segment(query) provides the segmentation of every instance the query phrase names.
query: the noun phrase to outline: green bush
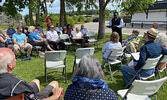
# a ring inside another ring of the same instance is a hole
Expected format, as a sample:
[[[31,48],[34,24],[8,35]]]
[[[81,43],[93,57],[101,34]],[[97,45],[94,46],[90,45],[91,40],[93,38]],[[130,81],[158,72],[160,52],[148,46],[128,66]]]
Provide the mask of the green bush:
[[[70,24],[73,28],[75,26],[76,22],[73,18],[74,17],[68,16],[66,16],[67,22],[67,24]]]
[[[78,19],[79,22],[84,22],[85,21],[85,17],[83,16],[79,16]]]
[[[94,21],[93,20],[93,18],[91,17],[89,17],[85,19],[85,21],[86,23]]]

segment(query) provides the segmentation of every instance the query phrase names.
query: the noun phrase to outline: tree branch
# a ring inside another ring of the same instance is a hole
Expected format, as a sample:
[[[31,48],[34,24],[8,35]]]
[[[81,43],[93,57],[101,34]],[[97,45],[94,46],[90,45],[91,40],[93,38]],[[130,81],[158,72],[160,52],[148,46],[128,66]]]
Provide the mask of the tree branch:
[[[105,9],[107,5],[110,1],[111,0],[106,0],[105,4],[104,5],[104,9]]]

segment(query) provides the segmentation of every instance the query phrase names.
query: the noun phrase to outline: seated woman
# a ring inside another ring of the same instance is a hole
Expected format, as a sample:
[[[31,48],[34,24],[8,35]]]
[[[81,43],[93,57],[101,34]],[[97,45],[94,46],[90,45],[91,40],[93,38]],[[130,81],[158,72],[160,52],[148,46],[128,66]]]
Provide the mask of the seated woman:
[[[5,35],[3,30],[1,28],[0,31],[0,48],[4,47],[8,47],[7,42],[7,36]]]
[[[76,69],[73,74],[72,83],[73,84],[69,85],[66,91],[64,98],[64,100],[81,100],[79,99],[86,100],[118,100],[118,98],[114,92],[110,89],[108,89],[108,86],[104,80],[101,79],[105,77],[104,74],[104,73],[101,68],[99,61],[94,57],[90,55],[87,55],[83,56],[80,62],[78,67]]]
[[[158,33],[157,39],[156,37],[155,42],[159,43],[160,44],[165,48],[167,49],[167,34],[160,33],[159,35]],[[167,64],[166,62],[160,62],[158,65],[158,67],[160,70],[165,68]]]
[[[135,53],[136,52],[136,48],[135,48],[138,44],[139,43],[139,39],[138,36],[140,32],[137,30],[133,30],[132,33],[132,35],[127,38],[125,43],[123,43],[123,47],[126,46],[126,50],[125,48],[126,52],[127,53]]]
[[[74,39],[76,43],[80,43],[82,47],[87,47],[86,44],[84,37],[83,39],[83,34],[81,33],[79,28],[77,26],[75,33],[73,35],[73,41]]]
[[[70,24],[68,24],[67,27],[67,32],[70,38],[72,37],[71,32],[74,31]]]
[[[63,30],[61,26],[59,25],[61,24],[56,24],[56,31],[59,37],[61,35]]]
[[[43,38],[45,37],[44,34],[43,30],[40,26],[40,24],[38,24],[36,28],[37,28],[35,31],[40,34]]]
[[[119,43],[119,38],[120,38],[118,33],[117,32],[113,32],[110,36],[110,41],[106,43],[102,49],[103,55],[103,59],[107,59],[109,55],[113,48],[122,48],[122,46],[120,42]],[[116,57],[111,57],[108,59],[112,60],[116,60],[118,58]],[[102,67],[103,68],[105,68],[105,63],[103,60]]]
[[[88,38],[86,32],[87,34],[87,29],[83,26],[85,25],[81,25],[81,29],[80,30],[83,35],[84,40],[85,38],[86,43],[88,43]]]
[[[53,50],[49,45],[47,41],[43,38],[42,39],[41,35],[36,32],[35,31],[35,27],[34,26],[30,26],[28,30],[29,30],[29,33],[30,31],[29,37],[31,41],[33,46],[42,46],[45,51],[47,51],[48,48],[51,52]]]

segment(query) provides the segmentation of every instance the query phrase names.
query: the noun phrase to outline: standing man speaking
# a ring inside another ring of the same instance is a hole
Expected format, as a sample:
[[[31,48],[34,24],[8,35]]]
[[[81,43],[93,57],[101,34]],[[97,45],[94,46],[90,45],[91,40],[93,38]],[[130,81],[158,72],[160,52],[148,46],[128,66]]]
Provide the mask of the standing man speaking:
[[[116,12],[114,13],[114,17],[111,21],[110,19],[109,26],[113,27],[112,28],[112,32],[117,32],[119,34],[120,38],[119,43],[120,41],[122,45],[122,34],[123,20],[119,17],[118,16],[118,12]]]

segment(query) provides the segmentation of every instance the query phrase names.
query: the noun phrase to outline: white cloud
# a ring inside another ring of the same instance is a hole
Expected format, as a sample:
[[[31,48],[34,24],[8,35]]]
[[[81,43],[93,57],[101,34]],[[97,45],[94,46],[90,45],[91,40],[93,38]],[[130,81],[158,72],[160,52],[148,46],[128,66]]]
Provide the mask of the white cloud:
[[[0,6],[4,6],[3,5],[5,1],[6,0],[2,0],[0,3]]]

